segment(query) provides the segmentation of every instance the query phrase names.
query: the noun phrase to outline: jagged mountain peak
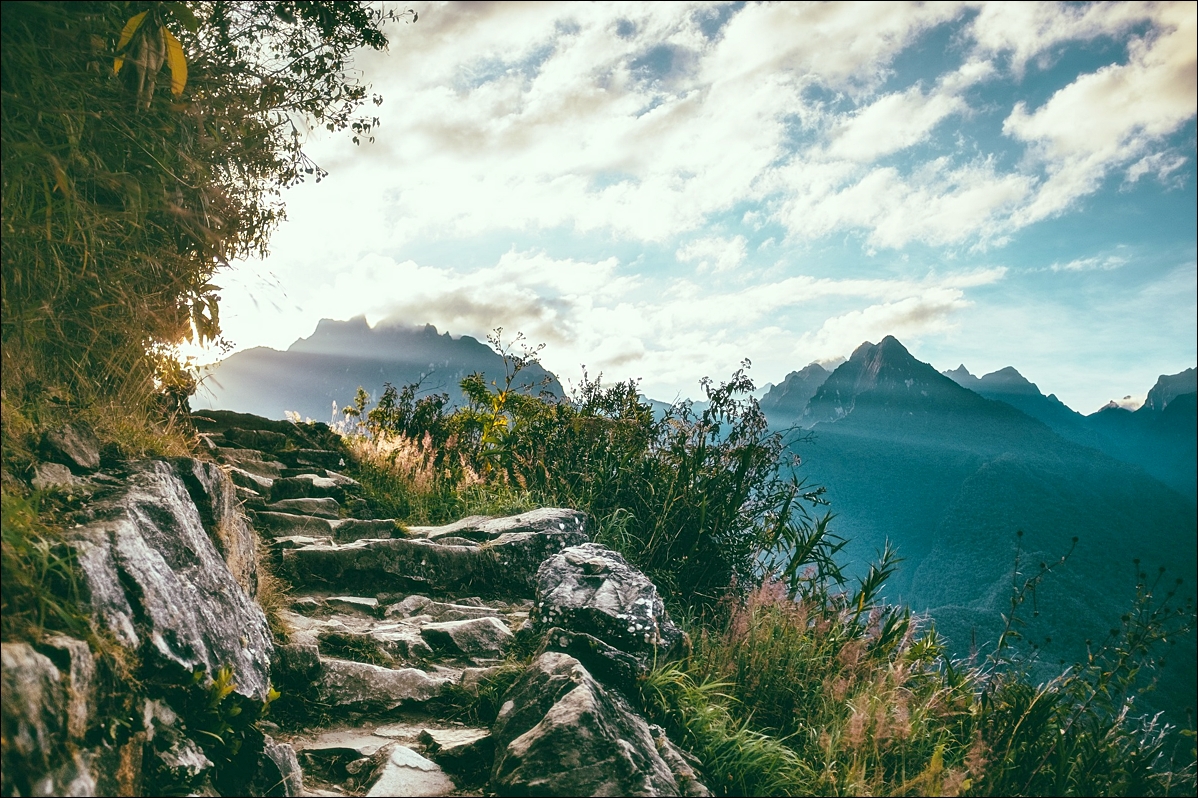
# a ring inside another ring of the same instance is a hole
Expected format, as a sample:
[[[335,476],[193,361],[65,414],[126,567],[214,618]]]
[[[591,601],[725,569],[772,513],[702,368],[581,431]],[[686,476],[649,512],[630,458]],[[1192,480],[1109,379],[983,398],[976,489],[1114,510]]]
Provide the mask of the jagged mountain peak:
[[[818,363],[812,362],[798,371],[791,372],[778,384],[770,387],[760,400],[760,407],[772,424],[779,425],[788,425],[800,417],[809,401],[831,373]]]
[[[1198,391],[1198,372],[1192,367],[1176,374],[1170,375],[1160,375],[1154,387],[1148,392],[1145,402],[1140,411],[1148,413],[1161,413],[1173,399],[1180,396]]]
[[[956,369],[941,371],[942,374],[963,387],[971,388],[978,383],[979,378],[971,373],[962,362]]]
[[[956,405],[984,400],[935,370],[932,366],[917,359],[894,337],[888,335],[877,344],[867,342],[858,347],[847,362],[838,367],[826,380],[810,401],[803,417],[805,424],[836,420],[845,416],[863,401],[872,405],[901,405],[922,409],[945,402]]]
[[[1012,393],[1032,395],[1042,395],[1037,386],[1028,380],[1017,370],[1010,365],[994,372],[989,373],[981,377],[978,381],[979,388],[995,393]]]

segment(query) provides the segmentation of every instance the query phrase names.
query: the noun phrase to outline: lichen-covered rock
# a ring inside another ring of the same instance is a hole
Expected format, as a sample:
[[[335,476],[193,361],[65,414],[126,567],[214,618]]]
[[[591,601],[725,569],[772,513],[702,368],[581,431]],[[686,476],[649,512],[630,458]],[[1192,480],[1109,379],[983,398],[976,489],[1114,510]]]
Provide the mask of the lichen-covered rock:
[[[44,432],[41,443],[43,452],[47,459],[63,464],[76,473],[84,473],[94,471],[100,467],[100,445],[91,429],[81,423],[70,423]]]
[[[634,712],[618,694],[601,686],[576,658],[557,652],[547,652],[538,657],[507,693],[493,731],[496,742],[496,757],[490,787],[501,795],[650,796],[679,795],[683,792],[668,763],[663,759],[646,721]]]
[[[261,609],[238,583],[205,530],[198,510],[175,465],[162,461],[149,461],[133,465],[121,489],[90,508],[95,520],[71,532],[71,544],[76,552],[86,600],[101,627],[110,631],[119,643],[142,653],[152,677],[155,669],[168,681],[178,682],[200,669],[214,675],[221,667],[232,666],[238,693],[263,701],[269,688],[269,666],[273,645],[267,622]]]
[[[670,619],[654,584],[642,573],[633,567],[619,554],[597,544],[587,543],[566,549],[545,560],[539,568],[536,577],[536,594],[533,618],[534,628],[538,632],[557,626],[592,636],[613,647],[647,660],[656,658],[660,663],[683,652],[687,642],[685,634]]]
[[[421,629],[421,634],[433,649],[447,653],[453,656],[462,656],[473,659],[498,657],[514,636],[503,622],[494,617],[486,616],[469,619],[426,624]]]

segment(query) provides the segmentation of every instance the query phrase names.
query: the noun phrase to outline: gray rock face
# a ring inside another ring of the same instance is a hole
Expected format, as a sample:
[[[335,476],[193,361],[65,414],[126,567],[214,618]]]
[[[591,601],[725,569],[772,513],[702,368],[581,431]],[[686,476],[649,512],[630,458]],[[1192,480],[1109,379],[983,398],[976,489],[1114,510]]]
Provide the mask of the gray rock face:
[[[427,624],[422,627],[421,633],[432,648],[457,656],[463,656],[469,658],[492,658],[500,656],[504,648],[513,637],[512,633],[503,622],[496,618],[487,616],[470,619]]]
[[[274,480],[270,490],[271,501],[276,502],[282,500],[300,498],[334,498],[339,500],[344,497],[344,490],[337,480],[309,474],[299,476],[285,477]]]
[[[390,749],[388,757],[376,771],[367,796],[445,796],[455,792],[455,786],[438,765],[405,746],[395,745]]]
[[[75,476],[68,467],[59,463],[46,462],[34,465],[34,475],[31,481],[32,486],[37,490],[60,489],[68,489],[85,483],[86,479]]]
[[[236,581],[252,597],[256,597],[258,585],[257,562],[258,539],[241,509],[235,486],[222,469],[214,463],[181,457],[172,462],[192,498],[204,527]]]
[[[323,672],[316,689],[324,703],[351,711],[381,711],[390,710],[407,703],[426,702],[440,695],[447,680],[430,676],[421,670],[406,668],[394,670],[366,663],[330,658],[321,658]]]
[[[556,523],[548,529],[505,532],[481,547],[444,546],[425,539],[364,540],[342,546],[313,546],[283,551],[283,562],[297,584],[335,586],[341,589],[363,588],[394,591],[415,590],[445,592],[452,591],[494,595],[532,596],[534,588],[534,577],[542,561],[566,547],[586,541],[584,514],[576,513],[580,521],[561,530]]]
[[[629,565],[621,555],[597,544],[588,543],[566,549],[546,560],[537,571],[534,628],[539,631],[556,626],[589,635],[615,648],[635,655],[644,660],[664,661],[681,653],[687,644],[686,635],[670,620],[654,584],[638,570]]]
[[[86,736],[92,721],[92,713],[95,707],[96,675],[95,658],[86,642],[63,635],[50,635],[40,645],[61,671],[66,700],[65,713],[67,737],[71,740],[79,743]]]
[[[266,796],[301,796],[306,794],[303,785],[303,773],[292,745],[278,743],[267,736],[259,762],[259,768],[251,786],[252,794]]]
[[[67,726],[66,697],[62,676],[51,660],[24,643],[12,642],[0,646],[0,681],[3,737],[4,741],[2,778],[4,795],[29,794],[38,777],[48,772],[60,757]]]
[[[663,759],[647,723],[630,709],[621,696],[602,687],[577,659],[558,652],[542,653],[507,694],[493,731],[496,741],[496,757],[490,785],[500,795],[640,796],[681,795],[682,790],[668,763]]]
[[[418,738],[424,746],[424,752],[445,770],[466,784],[476,785],[485,781],[494,760],[494,737],[487,731],[482,729],[463,728],[459,729],[423,729]]]
[[[224,665],[232,666],[238,693],[264,701],[269,687],[269,666],[273,644],[263,611],[235,579],[204,528],[200,515],[176,466],[159,460],[135,464],[121,490],[91,507],[95,520],[72,532],[71,543],[76,552],[88,603],[97,621],[127,647],[141,651],[150,667],[173,672],[172,680],[201,669],[211,675]]]
[[[65,465],[76,473],[84,473],[96,470],[100,467],[100,445],[91,429],[84,425],[75,423],[64,425],[46,432],[42,438],[42,450],[48,459]]]
[[[330,537],[333,531],[332,521],[326,518],[282,512],[261,511],[253,513],[254,524],[260,530],[280,536],[289,536],[302,535],[307,536]]]

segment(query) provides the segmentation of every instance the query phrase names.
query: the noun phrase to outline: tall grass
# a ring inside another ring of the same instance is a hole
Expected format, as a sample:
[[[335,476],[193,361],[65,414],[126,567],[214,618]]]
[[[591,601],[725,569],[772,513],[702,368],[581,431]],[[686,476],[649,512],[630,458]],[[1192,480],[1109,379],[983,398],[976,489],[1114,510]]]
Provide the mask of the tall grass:
[[[892,549],[886,548],[865,575],[851,583],[840,570],[838,556],[845,542],[834,534],[819,490],[778,475],[784,440],[767,430],[743,369],[724,384],[704,383],[709,406],[698,414],[685,402],[656,417],[630,382],[607,386],[586,378],[573,396],[559,402],[510,391],[512,377],[528,360],[510,358],[506,384],[487,387],[477,375],[463,383],[466,405],[451,411],[444,396],[420,398],[415,388],[390,391],[381,412],[360,395],[350,433],[359,475],[377,502],[418,523],[448,520],[456,515],[550,504],[584,508],[598,519],[597,540],[618,550],[652,577],[693,636],[693,653],[684,661],[661,666],[638,685],[645,713],[702,761],[703,780],[720,795],[1093,795],[1192,794],[1195,788],[1195,747],[1175,730],[1135,712],[1135,696],[1152,685],[1160,648],[1193,630],[1193,606],[1180,606],[1168,586],[1138,573],[1137,601],[1106,640],[1093,646],[1088,660],[1041,684],[1034,681],[1035,648],[1024,649],[1019,633],[1023,603],[1068,557],[1013,585],[1006,627],[995,651],[980,661],[952,661],[928,620],[880,601],[883,585],[900,564]]]

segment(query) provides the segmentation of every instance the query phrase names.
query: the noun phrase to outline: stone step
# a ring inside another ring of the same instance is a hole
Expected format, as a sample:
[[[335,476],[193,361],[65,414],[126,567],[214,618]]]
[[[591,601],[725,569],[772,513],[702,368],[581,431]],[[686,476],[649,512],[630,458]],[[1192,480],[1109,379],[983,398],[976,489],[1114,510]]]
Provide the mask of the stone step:
[[[246,429],[238,427],[229,427],[223,431],[223,437],[228,441],[247,448],[272,451],[279,449],[286,445],[288,438],[287,434],[261,429]]]
[[[272,479],[282,476],[285,465],[280,462],[268,459],[266,455],[259,450],[218,448],[213,452],[222,462],[237,467],[254,474]]]
[[[477,662],[500,658],[514,636],[506,624],[494,617],[483,617],[472,619],[430,623],[421,626],[420,633],[434,651],[455,658],[462,658]]]
[[[393,669],[367,663],[321,656],[320,660],[322,673],[314,686],[315,699],[332,711],[382,713],[404,706],[426,703],[441,696],[446,686],[456,680],[442,675],[432,675],[415,668]]]
[[[327,450],[313,449],[295,449],[291,450],[280,450],[274,455],[287,466],[292,468],[305,467],[317,467],[329,469],[336,469],[346,466],[345,456],[340,452]]]
[[[426,539],[411,540],[398,538],[365,540],[338,546],[309,546],[283,551],[283,563],[293,583],[298,586],[352,591],[364,589],[368,592],[405,591],[531,597],[535,589],[535,574],[542,561],[566,547],[583,543],[587,539],[581,524],[569,526],[565,529],[525,530],[503,533],[483,547],[443,545]]]
[[[308,515],[336,520],[340,518],[341,505],[336,499],[329,497],[321,498],[306,498],[286,499],[271,503],[266,507],[267,511],[278,513],[289,513],[299,515]]]
[[[334,532],[333,522],[327,518],[289,513],[268,511],[252,511],[249,515],[254,527],[261,533],[269,533],[276,537],[285,537],[306,536],[332,539]]]
[[[402,527],[395,519],[361,519],[347,518],[333,522],[333,535],[335,540],[340,543],[347,543],[365,539],[387,539],[403,536]]]

